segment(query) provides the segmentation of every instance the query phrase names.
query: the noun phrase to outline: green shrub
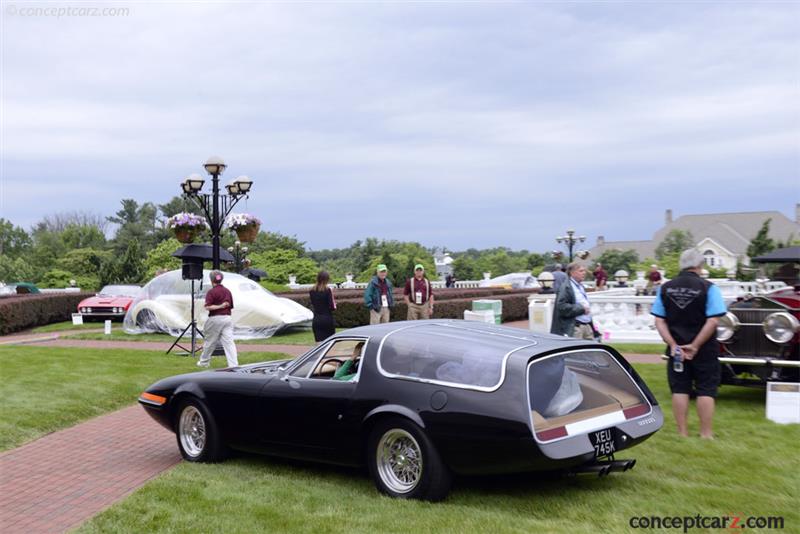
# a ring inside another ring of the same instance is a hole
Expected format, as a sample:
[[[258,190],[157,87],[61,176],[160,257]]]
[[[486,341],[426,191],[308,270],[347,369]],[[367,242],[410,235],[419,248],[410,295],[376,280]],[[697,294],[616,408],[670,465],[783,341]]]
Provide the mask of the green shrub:
[[[0,336],[37,326],[69,320],[72,313],[77,313],[77,307],[80,301],[92,295],[92,293],[51,293],[0,297]]]
[[[459,290],[441,290],[435,293],[434,318],[444,318],[463,319],[463,311],[472,309],[472,301],[476,299],[497,299],[503,302],[502,321],[526,320],[528,308],[528,296],[534,292],[530,290],[499,290],[495,288],[476,288]],[[335,293],[337,306],[334,315],[337,327],[348,328],[369,324],[369,311],[363,304],[363,290],[340,290]],[[391,321],[406,320],[407,307],[403,300],[402,289],[394,290],[395,306],[391,313]],[[291,299],[302,305],[310,308],[310,301],[307,290],[279,294]]]

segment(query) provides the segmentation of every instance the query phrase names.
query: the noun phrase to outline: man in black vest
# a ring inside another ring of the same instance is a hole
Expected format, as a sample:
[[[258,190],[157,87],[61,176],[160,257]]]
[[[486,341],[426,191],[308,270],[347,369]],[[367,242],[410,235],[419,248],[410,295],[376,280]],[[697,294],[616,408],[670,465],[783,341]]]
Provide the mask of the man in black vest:
[[[668,379],[672,395],[672,408],[680,436],[688,436],[687,420],[690,394],[694,386],[697,396],[697,409],[700,422],[700,434],[702,438],[713,439],[712,427],[716,396],[721,371],[718,356],[718,344],[714,336],[719,316],[726,314],[726,308],[718,287],[699,276],[704,264],[704,257],[697,249],[688,249],[681,254],[679,262],[681,271],[677,277],[661,286],[651,310],[656,319],[656,328],[667,346],[667,355],[671,357],[667,367]]]

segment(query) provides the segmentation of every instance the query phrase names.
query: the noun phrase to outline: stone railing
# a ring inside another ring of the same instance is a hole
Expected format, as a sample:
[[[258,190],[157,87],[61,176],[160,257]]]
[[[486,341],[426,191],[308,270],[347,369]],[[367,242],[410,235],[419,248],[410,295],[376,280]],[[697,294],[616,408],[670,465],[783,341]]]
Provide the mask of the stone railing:
[[[655,318],[650,312],[656,296],[637,296],[635,287],[617,288],[606,291],[588,293],[594,325],[603,335],[604,340],[610,342],[635,343],[662,343],[661,339],[655,328]],[[787,286],[782,282],[750,282],[722,281],[717,283],[720,287],[726,305],[747,294],[761,294]],[[529,297],[529,302],[544,302],[555,299],[555,294],[537,294]]]

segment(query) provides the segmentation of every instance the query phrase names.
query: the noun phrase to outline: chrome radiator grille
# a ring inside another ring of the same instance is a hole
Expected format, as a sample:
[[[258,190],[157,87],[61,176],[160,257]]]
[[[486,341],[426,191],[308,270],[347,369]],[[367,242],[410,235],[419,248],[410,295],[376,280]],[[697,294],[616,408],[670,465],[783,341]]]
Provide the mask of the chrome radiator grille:
[[[781,346],[769,341],[764,334],[762,324],[765,318],[770,314],[785,310],[779,309],[731,309],[730,311],[739,319],[740,323],[752,323],[748,325],[742,324],[739,329],[732,343],[727,345],[729,351],[735,356],[756,356],[779,357],[782,352]]]

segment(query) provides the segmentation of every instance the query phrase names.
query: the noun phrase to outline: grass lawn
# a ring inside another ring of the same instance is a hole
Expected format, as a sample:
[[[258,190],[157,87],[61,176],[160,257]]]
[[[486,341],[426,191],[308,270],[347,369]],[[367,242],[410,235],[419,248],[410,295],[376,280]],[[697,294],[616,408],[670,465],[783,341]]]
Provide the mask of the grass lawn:
[[[163,377],[197,370],[194,358],[166,355],[161,351],[87,349],[23,346],[2,346],[0,350],[0,397],[3,401],[0,416],[0,450],[9,449],[53,431],[67,427],[92,417],[135,403],[138,396],[145,387]],[[241,364],[289,357],[285,354],[268,352],[239,353]],[[212,358],[212,367],[225,367],[225,358]]]
[[[608,343],[622,354],[663,354],[665,349],[666,345],[662,343],[653,344],[637,343]]]
[[[664,366],[643,364],[636,366],[661,402],[667,419],[665,427],[645,443],[617,457],[639,459],[635,469],[601,479],[591,476],[549,478],[532,474],[520,476],[458,479],[448,500],[437,504],[396,500],[380,496],[362,471],[244,455],[220,464],[201,465],[182,463],[82,526],[78,532],[314,532],[393,532],[406,534],[412,532],[635,532],[628,525],[632,516],[784,516],[786,531],[796,530],[800,523],[796,499],[800,485],[799,425],[777,425],[764,419],[764,391],[726,386],[721,392],[716,422],[716,441],[679,437],[673,428]],[[695,413],[690,420],[693,435],[699,430]]]
[[[80,325],[75,325],[70,321],[63,321],[65,322],[54,323],[42,326],[36,327],[31,330],[32,333],[45,333],[75,330],[98,329],[102,330],[105,324],[101,321],[91,322],[85,322]],[[112,328],[121,328],[121,323],[112,323]]]
[[[172,343],[176,338],[166,334],[127,334],[118,326],[114,326],[110,335],[106,335],[101,332],[94,332],[80,333],[63,336],[64,339],[102,340],[123,341],[159,341]],[[269,338],[265,338],[245,340],[237,340],[236,344],[257,344],[266,345],[275,344],[298,345],[314,345],[315,341],[311,330],[294,330],[292,331],[279,333]],[[338,332],[346,329],[337,329]]]

